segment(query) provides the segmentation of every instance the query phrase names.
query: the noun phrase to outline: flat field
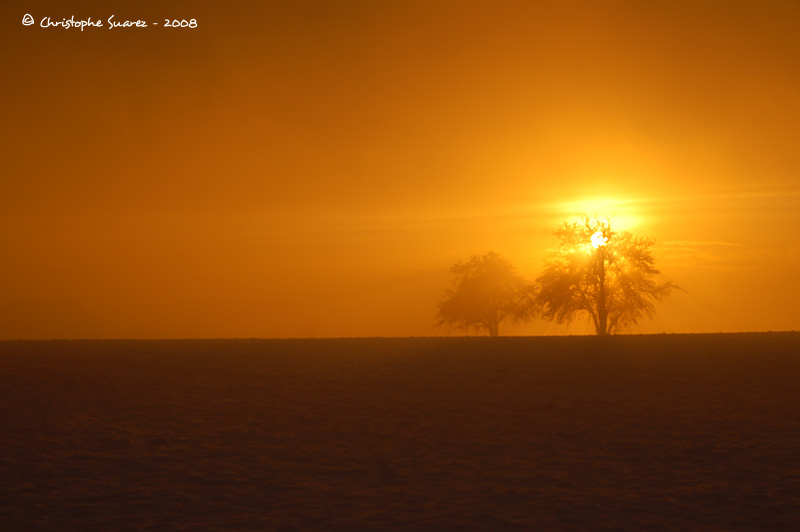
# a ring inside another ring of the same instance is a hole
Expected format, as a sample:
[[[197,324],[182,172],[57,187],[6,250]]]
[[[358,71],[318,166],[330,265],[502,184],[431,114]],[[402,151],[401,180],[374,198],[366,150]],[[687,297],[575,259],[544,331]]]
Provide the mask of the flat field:
[[[0,530],[110,531],[115,530],[648,530],[800,530],[800,333],[751,333],[746,334],[591,337],[120,341],[0,341]]]

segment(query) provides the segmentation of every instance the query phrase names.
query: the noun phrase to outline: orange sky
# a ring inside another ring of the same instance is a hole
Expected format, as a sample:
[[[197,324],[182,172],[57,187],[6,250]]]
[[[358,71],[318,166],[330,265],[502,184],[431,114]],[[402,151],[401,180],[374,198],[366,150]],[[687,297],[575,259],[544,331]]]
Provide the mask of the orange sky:
[[[664,278],[686,288],[660,304],[658,317],[630,332],[689,332],[800,329],[800,238],[797,234],[800,218],[800,5],[795,1],[414,2],[288,1],[230,5],[222,2],[6,2],[0,8],[3,112],[0,211],[0,338],[406,336],[435,334],[436,304],[450,284],[449,265],[493,249],[510,259],[531,279],[538,276],[556,224],[583,212],[614,217],[639,235],[655,237],[654,253]],[[45,29],[37,24],[46,15],[57,21],[71,16],[98,19],[197,18],[198,29]],[[571,334],[591,332],[582,322],[567,327],[536,321],[524,327],[501,327],[501,334]],[[20,22],[27,12],[38,22],[26,28]]]

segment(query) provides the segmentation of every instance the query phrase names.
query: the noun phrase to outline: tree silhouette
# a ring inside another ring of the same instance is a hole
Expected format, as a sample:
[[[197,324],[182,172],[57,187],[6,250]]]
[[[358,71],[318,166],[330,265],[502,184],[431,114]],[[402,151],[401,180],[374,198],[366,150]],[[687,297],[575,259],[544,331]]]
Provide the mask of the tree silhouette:
[[[589,316],[598,335],[612,334],[635,324],[645,316],[652,318],[655,313],[654,303],[668,295],[673,288],[680,288],[670,283],[658,283],[653,279],[659,272],[654,266],[654,261],[649,248],[655,243],[652,239],[636,237],[627,231],[614,231],[609,221],[584,217],[581,223],[564,223],[554,233],[560,240],[560,247],[547,258],[544,273],[537,279],[538,293],[536,300],[543,317],[560,323],[569,322],[579,316]]]
[[[439,304],[438,321],[437,326],[447,326],[459,329],[477,328],[487,330],[490,336],[499,336],[499,324],[507,318],[517,321],[527,321],[532,317],[534,306],[534,286],[521,276],[511,262],[494,252],[490,252],[482,256],[473,256],[469,262],[458,262],[451,267],[451,272],[454,276],[454,290],[447,290],[443,299]]]

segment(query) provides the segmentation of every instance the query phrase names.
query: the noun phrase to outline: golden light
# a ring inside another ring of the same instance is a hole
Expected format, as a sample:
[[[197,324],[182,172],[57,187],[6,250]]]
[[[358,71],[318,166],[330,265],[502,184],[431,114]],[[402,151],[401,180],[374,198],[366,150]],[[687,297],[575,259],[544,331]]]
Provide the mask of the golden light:
[[[592,218],[613,220],[613,227],[617,230],[630,230],[641,223],[643,216],[640,205],[641,201],[633,198],[609,197],[590,197],[556,203],[550,205],[556,219],[575,221],[579,221],[585,216]]]
[[[594,233],[591,237],[591,241],[592,245],[596,249],[607,244],[608,238],[604,236],[602,232],[599,231]]]

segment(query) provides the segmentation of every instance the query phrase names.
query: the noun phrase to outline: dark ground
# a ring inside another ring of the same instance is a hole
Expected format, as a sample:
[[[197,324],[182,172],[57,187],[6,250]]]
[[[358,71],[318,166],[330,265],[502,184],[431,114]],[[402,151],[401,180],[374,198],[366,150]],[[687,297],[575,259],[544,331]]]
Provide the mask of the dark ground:
[[[800,333],[596,337],[260,340],[0,342],[0,530],[195,530],[800,530]]]

